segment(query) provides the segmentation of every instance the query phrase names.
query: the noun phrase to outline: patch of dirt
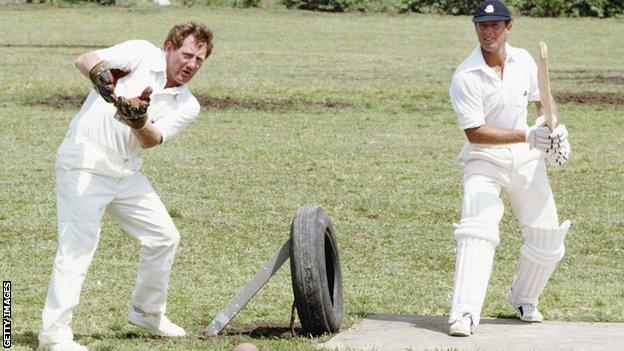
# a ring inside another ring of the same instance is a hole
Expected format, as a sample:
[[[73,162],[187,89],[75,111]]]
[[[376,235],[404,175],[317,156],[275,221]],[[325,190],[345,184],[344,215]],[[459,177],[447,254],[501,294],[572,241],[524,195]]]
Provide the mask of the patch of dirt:
[[[61,94],[57,94],[50,97],[36,99],[33,101],[31,101],[32,104],[59,109],[72,108],[79,108],[85,100],[87,95],[75,95]]]
[[[594,105],[605,105],[609,104],[616,105],[624,105],[624,93],[594,92],[579,92],[581,93],[562,91],[564,92],[556,92],[553,94],[556,102],[560,104],[565,103],[574,103]]]
[[[351,105],[344,102],[334,101],[327,101],[323,102],[317,101],[288,99],[284,100],[264,100],[236,99],[231,97],[217,98],[208,96],[198,95],[197,98],[201,106],[207,108],[221,110],[237,108],[257,111],[282,112],[313,107],[339,109],[350,107]],[[554,92],[555,101],[560,104],[569,103],[574,103],[594,105],[624,105],[624,93],[596,92],[577,92],[561,91],[559,92]],[[86,95],[81,95],[57,94],[52,96],[43,98],[39,98],[29,102],[35,105],[48,107],[58,109],[79,108],[86,98]]]
[[[273,111],[271,112],[292,110],[310,107],[333,108],[337,109],[349,107],[350,105],[346,103],[337,101],[328,101],[322,102],[296,99],[274,100],[266,100],[262,99],[258,100],[246,99],[240,99],[227,96],[223,98],[200,95],[196,95],[199,102],[202,107],[221,109],[237,108],[242,109],[247,109],[259,111]]]
[[[609,84],[619,85],[624,83],[624,71],[610,70],[601,71],[583,70],[553,70],[551,73],[551,77],[554,81],[561,80],[572,81],[582,83]]]
[[[0,47],[5,47],[12,48],[10,47],[29,48],[72,48],[89,49],[93,49],[106,48],[112,45],[81,44],[18,44],[4,43],[0,43]]]
[[[239,99],[231,97],[227,97],[221,98],[202,95],[195,95],[201,106],[206,108],[222,110],[235,108],[259,111],[279,112],[314,107],[340,109],[349,107],[351,105],[344,102],[336,101],[314,101],[293,99],[277,100],[265,100]],[[54,108],[79,108],[86,98],[86,95],[57,94],[49,97],[36,99],[30,102],[36,105]]]
[[[295,326],[294,331],[294,335],[293,337],[289,324],[277,323],[258,323],[254,324],[247,324],[227,326],[224,331],[222,331],[220,335],[244,335],[256,339],[287,339],[303,335],[304,331],[300,326]],[[205,340],[209,340],[211,338],[204,338]]]

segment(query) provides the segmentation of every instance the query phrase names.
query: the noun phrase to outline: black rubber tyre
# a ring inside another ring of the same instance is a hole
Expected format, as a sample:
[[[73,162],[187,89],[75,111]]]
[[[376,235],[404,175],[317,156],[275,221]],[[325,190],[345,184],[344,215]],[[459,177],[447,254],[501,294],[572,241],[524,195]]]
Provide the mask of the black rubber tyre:
[[[339,330],[343,317],[342,277],[338,252],[338,246],[331,220],[321,208],[314,205],[299,208],[293,219],[291,226],[291,242],[290,259],[291,275],[296,307],[298,315],[305,333],[316,336],[326,333],[333,333]]]

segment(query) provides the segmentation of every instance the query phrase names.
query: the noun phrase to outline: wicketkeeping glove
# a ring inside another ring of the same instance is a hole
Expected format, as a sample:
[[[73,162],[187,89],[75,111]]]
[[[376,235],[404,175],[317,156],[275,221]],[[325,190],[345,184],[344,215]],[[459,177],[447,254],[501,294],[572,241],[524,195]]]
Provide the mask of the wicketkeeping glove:
[[[110,103],[114,103],[116,98],[114,91],[116,85],[118,81],[129,73],[129,71],[111,68],[105,61],[100,61],[90,70],[89,75],[95,89],[102,97],[106,101]]]
[[[147,125],[148,119],[147,111],[150,103],[150,96],[152,92],[152,88],[147,86],[139,96],[129,99],[120,96],[116,98],[114,104],[117,109],[115,116],[117,120],[137,130],[143,129]]]

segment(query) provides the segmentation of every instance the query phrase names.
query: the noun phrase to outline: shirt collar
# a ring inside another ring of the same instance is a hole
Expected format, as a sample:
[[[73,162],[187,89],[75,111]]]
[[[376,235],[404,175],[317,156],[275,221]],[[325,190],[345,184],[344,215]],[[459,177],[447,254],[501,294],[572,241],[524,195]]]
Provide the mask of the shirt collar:
[[[477,44],[475,48],[469,57],[466,63],[467,63],[465,67],[463,67],[462,71],[465,72],[477,70],[481,70],[486,73],[492,72],[492,69],[486,63],[482,53],[480,44]],[[517,50],[507,43],[505,43],[506,57],[505,62],[517,60]]]
[[[477,43],[477,45],[472,52],[468,58],[467,64],[462,71],[472,71],[480,69],[485,70],[488,66],[483,57],[483,53],[481,51],[481,45]],[[511,61],[518,61],[518,52],[516,48],[512,47],[509,43],[505,43],[505,52],[507,55],[504,62]]]
[[[150,62],[150,70],[159,73],[163,73],[166,83],[166,59],[165,52],[161,50],[161,56],[155,59]],[[177,95],[186,91],[186,85],[181,85],[179,86],[163,89],[157,93],[166,94]]]
[[[507,43],[505,44],[506,50],[506,55],[507,53],[506,61],[513,61],[517,62],[518,60],[518,50]]]
[[[161,94],[165,94],[176,95],[180,94],[186,91],[186,85],[182,85],[174,87],[164,89],[160,91]]]
[[[165,52],[161,50],[161,55],[158,57],[151,60],[150,65],[150,70],[156,72],[165,72],[166,70],[166,63]]]

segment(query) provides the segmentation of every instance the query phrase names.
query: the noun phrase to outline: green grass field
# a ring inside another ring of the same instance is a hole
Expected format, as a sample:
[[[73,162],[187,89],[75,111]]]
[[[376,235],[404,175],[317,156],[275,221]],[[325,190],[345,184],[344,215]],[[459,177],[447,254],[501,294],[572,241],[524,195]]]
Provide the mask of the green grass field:
[[[344,278],[345,316],[344,329],[373,313],[444,315],[448,313],[454,264],[453,222],[460,221],[461,173],[455,158],[463,142],[447,94],[452,71],[477,43],[469,16],[327,14],[277,9],[177,8],[136,7],[132,8],[17,6],[0,6],[0,144],[2,167],[0,174],[0,277],[13,282],[13,339],[16,351],[34,347],[56,246],[54,154],[91,84],[73,68],[73,59],[81,53],[129,39],[148,39],[159,46],[171,25],[190,19],[207,22],[215,31],[215,51],[190,86],[196,96],[221,103],[204,108],[196,122],[171,143],[143,152],[144,170],[172,214],[182,237],[171,281],[168,314],[192,334],[181,340],[157,339],[125,323],[125,313],[136,274],[139,246],[110,219],[103,221],[101,241],[85,283],[73,325],[78,340],[93,350],[231,350],[238,342],[253,341],[263,350],[313,350],[316,344],[330,338],[254,339],[246,335],[227,335],[206,343],[198,339],[204,327],[287,239],[292,217],[299,206],[313,203],[322,206],[333,220],[339,240]],[[624,156],[624,105],[624,20],[517,18],[510,42],[536,55],[538,40],[548,41],[554,93],[585,99],[586,103],[561,103],[558,114],[571,133],[572,158],[564,167],[548,170],[561,218],[574,221],[567,242],[567,252],[540,301],[546,319],[624,322]],[[521,238],[515,219],[507,207],[483,316],[513,316],[505,297],[516,265]],[[288,324],[293,297],[288,266],[283,267],[230,324],[236,327],[264,324]],[[603,104],[589,103],[603,97]]]

